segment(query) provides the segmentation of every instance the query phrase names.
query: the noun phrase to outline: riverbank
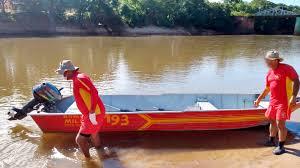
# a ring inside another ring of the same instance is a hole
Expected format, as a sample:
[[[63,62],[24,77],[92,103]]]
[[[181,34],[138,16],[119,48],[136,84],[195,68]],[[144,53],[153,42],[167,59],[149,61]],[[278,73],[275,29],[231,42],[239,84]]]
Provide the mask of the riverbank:
[[[186,29],[181,27],[171,28],[167,28],[154,26],[150,26],[137,28],[125,28],[122,32],[114,33],[110,33],[105,28],[82,29],[78,27],[71,26],[69,27],[56,27],[55,31],[32,30],[28,30],[21,28],[10,29],[10,28],[5,29],[2,27],[0,27],[0,38],[8,38],[13,37],[11,38],[26,37],[42,37],[65,36],[108,36],[129,37],[158,35],[169,36],[201,36],[224,35],[264,35],[252,32],[237,32],[233,33],[219,32],[212,30],[208,30],[204,29],[200,30],[194,29]],[[291,33],[278,33],[272,35],[294,35]]]
[[[287,150],[286,154],[280,156],[276,156],[272,154],[273,147],[265,147],[261,145],[267,137],[267,128],[253,128],[244,130],[222,131],[192,132],[180,132],[175,134],[167,132],[163,133],[148,133],[130,136],[126,139],[124,135],[120,134],[118,135],[119,145],[114,144],[115,136],[107,137],[104,136],[104,141],[111,142],[110,146],[112,146],[116,151],[118,158],[124,167],[132,168],[137,167],[143,167],[147,168],[154,167],[164,167],[164,166],[177,168],[184,167],[188,167],[192,168],[203,167],[220,168],[218,167],[229,168],[270,168],[293,167],[300,167],[300,162],[299,158],[300,154],[300,147],[299,140],[295,140],[293,135],[289,134],[288,142],[286,146]],[[129,143],[127,139],[135,139],[134,142]],[[159,141],[153,141],[153,139],[159,139]]]
[[[141,27],[134,28],[126,27],[119,32],[111,32],[106,29],[102,27],[94,28],[96,27],[86,28],[81,28],[78,26],[58,26],[53,29],[55,30],[48,30],[48,28],[38,27],[30,27],[28,28],[11,24],[5,25],[0,23],[0,38],[3,37],[38,37],[61,36],[136,36],[159,35],[181,35],[185,36],[200,35],[224,35],[229,34],[224,32],[218,32],[213,30],[209,30],[201,29],[203,30],[198,30],[194,28],[188,29],[181,27],[170,28],[153,26]],[[237,35],[251,34],[251,32],[247,33],[234,33]]]
[[[207,29],[199,29],[192,27],[193,28],[176,27],[170,28],[164,27],[160,27],[152,25],[143,27],[138,27],[132,28],[128,26],[125,26],[118,31],[113,31],[109,28],[104,26],[95,27],[90,25],[83,27],[76,25],[57,25],[54,27],[50,27],[48,23],[39,22],[38,24],[25,23],[13,22],[0,22],[0,38],[13,37],[40,37],[63,36],[121,36],[119,37],[134,36],[163,35],[183,36],[220,35],[262,35],[266,34],[271,35],[293,35],[293,30],[292,32],[291,27],[289,31],[275,31],[268,33],[259,32],[254,30],[254,25],[249,26],[247,22],[249,22],[242,19],[238,24],[239,26],[235,28],[235,30],[231,32],[225,32]]]
[[[240,17],[236,16],[231,18],[231,24],[227,25],[227,24],[217,27],[208,27],[204,28],[191,26],[187,27],[173,26],[175,27],[166,27],[151,25],[136,27],[131,27],[124,23],[115,23],[111,21],[107,24],[96,24],[89,22],[85,22],[80,24],[76,22],[65,23],[52,21],[47,15],[33,15],[29,13],[21,13],[14,16],[14,19],[6,17],[0,17],[0,37],[38,37],[61,36],[136,36],[159,35],[182,35],[186,36],[201,35],[292,35],[296,29],[296,17]]]

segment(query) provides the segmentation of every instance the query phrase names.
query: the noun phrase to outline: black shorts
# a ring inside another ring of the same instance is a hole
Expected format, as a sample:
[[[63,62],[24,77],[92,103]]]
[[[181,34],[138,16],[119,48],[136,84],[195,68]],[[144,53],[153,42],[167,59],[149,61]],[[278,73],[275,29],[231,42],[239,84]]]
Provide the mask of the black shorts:
[[[88,138],[92,135],[90,134],[86,134],[80,133],[80,135]]]

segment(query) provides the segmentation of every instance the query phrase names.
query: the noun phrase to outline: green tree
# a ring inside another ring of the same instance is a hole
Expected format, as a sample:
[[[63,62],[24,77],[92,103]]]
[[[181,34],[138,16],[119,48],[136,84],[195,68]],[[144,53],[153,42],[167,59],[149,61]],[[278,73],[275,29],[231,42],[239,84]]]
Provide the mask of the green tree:
[[[208,29],[212,29],[218,31],[228,33],[226,32],[231,32],[233,29],[233,19],[231,16],[231,12],[229,8],[227,8],[225,4],[213,3],[212,2],[209,6],[209,17],[207,27]]]
[[[83,28],[95,28],[102,25],[109,33],[121,33],[123,26],[128,25],[132,27],[152,25],[168,27],[172,27],[181,26],[189,28],[204,29],[210,29],[219,31],[230,32],[232,29],[233,20],[232,16],[249,16],[254,14],[260,10],[276,7],[283,7],[289,11],[293,11],[300,14],[300,6],[289,6],[282,4],[276,4],[266,0],[252,0],[250,3],[242,0],[224,0],[224,3],[212,3],[207,0],[12,0],[15,2],[20,2],[17,4],[23,4],[20,8],[23,12],[27,12],[33,18],[40,15],[47,15],[49,19],[51,27],[55,28],[55,24],[74,24],[79,25]],[[0,0],[0,7],[4,13],[5,12],[3,4],[6,0]]]
[[[276,7],[276,4],[267,0],[252,0],[249,5],[250,5],[250,6],[253,10],[254,12],[258,12],[256,11],[267,9]]]
[[[242,3],[244,1],[242,0],[224,0],[224,3],[227,4],[231,4]]]
[[[6,14],[6,10],[5,6],[6,6],[8,2],[9,4],[9,0],[0,0],[1,13],[2,12],[4,14]]]

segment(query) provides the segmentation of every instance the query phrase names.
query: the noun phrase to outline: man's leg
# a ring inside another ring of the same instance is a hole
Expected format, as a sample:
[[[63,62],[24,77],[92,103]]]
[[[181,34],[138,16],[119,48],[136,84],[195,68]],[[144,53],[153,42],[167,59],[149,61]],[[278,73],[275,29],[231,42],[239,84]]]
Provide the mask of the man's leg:
[[[285,153],[285,150],[284,145],[287,135],[287,130],[285,124],[286,123],[285,120],[277,120],[278,134],[279,138],[279,142],[278,147],[272,152],[276,155],[279,155]]]
[[[110,156],[111,154],[111,152],[109,148],[107,147],[105,147],[101,148],[101,142],[100,138],[99,133],[96,133],[91,135],[91,140],[93,145],[97,150],[98,155],[102,157],[105,156]]]
[[[269,132],[270,132],[269,136],[272,137],[274,137],[275,138],[278,132],[278,130],[276,120],[270,120]]]
[[[89,158],[90,157],[89,148],[90,148],[89,145],[89,137],[90,139],[89,135],[81,135],[79,132],[76,137],[76,142],[86,158]]]
[[[269,139],[265,144],[265,146],[276,146],[275,142],[275,138],[278,132],[276,121],[277,120],[274,120],[270,119],[269,122],[270,122],[269,129]]]
[[[279,131],[278,132],[279,138],[279,142],[284,142],[286,140],[287,134],[287,129],[285,123],[287,122],[284,120],[278,120],[277,122],[277,126]]]
[[[99,149],[101,147],[101,143],[99,133],[94,133],[96,134],[91,134],[91,139],[93,146],[97,149]]]

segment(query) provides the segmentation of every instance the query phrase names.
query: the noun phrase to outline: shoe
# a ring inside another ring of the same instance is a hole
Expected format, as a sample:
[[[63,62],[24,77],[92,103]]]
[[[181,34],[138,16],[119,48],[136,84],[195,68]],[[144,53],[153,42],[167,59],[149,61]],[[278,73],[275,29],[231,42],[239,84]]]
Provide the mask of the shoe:
[[[264,144],[264,146],[269,147],[276,147],[276,143],[273,141],[268,140],[268,142],[267,140]]]
[[[279,146],[277,147],[273,150],[273,154],[276,155],[280,155],[285,153],[285,148],[284,147],[280,148]]]

